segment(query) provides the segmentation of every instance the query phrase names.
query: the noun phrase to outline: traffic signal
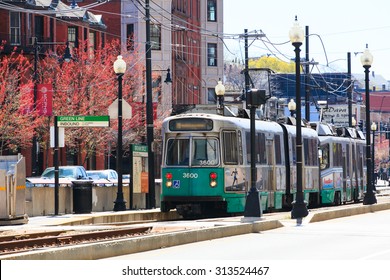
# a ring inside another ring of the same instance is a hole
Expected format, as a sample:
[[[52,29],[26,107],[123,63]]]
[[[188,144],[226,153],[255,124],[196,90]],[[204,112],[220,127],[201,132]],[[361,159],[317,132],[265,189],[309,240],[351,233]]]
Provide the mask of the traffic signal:
[[[265,90],[252,89],[247,91],[246,95],[247,108],[253,107],[257,107],[261,105],[266,103],[267,99]]]
[[[361,131],[362,130],[363,132],[364,122],[363,120],[360,120],[358,125]]]

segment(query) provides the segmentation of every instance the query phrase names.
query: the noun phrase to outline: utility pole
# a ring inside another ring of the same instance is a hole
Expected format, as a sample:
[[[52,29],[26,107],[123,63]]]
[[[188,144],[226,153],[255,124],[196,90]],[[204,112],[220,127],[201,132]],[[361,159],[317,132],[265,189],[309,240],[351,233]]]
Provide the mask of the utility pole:
[[[351,127],[352,127],[352,88],[352,84],[351,65],[351,54],[349,51],[347,54],[347,66],[348,72],[347,76],[348,82],[348,87],[347,91],[348,95],[348,126]]]
[[[149,192],[147,196],[147,208],[150,209],[155,207],[155,185],[154,162],[154,152],[152,148],[153,141],[154,137],[153,136],[154,132],[153,115],[152,82],[152,69],[151,58],[150,25],[150,9],[149,0],[145,0],[146,24],[146,121],[147,137],[148,159],[148,188]]]
[[[38,61],[38,44],[37,40],[38,40],[35,36],[34,39],[34,78],[33,99],[33,108],[34,112],[36,110],[37,96],[38,76],[38,71],[37,67]],[[34,130],[34,134],[32,142],[31,163],[32,163],[31,170],[31,176],[36,176],[41,174],[38,174],[39,167],[38,166],[38,159],[37,155],[38,151],[37,146],[37,137]]]
[[[306,53],[305,70],[305,119],[308,121],[310,121],[310,95],[309,76],[309,65],[310,67],[309,58],[309,26],[306,26],[305,29],[306,36],[305,39],[306,39],[305,44]]]

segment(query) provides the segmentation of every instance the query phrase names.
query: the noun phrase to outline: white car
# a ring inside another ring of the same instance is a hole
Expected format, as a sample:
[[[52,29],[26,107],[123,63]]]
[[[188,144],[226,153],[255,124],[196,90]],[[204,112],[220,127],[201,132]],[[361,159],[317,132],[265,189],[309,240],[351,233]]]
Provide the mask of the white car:
[[[116,171],[111,169],[108,169],[104,170],[90,170],[86,171],[89,178],[90,177],[93,181],[94,179],[94,184],[98,185],[99,186],[112,186],[117,184],[118,179],[118,175]]]
[[[72,181],[77,180],[86,180],[90,179],[87,174],[83,166],[59,166],[59,186],[72,186]],[[26,187],[54,187],[54,167],[50,167],[46,168],[40,177],[30,177],[26,178]]]

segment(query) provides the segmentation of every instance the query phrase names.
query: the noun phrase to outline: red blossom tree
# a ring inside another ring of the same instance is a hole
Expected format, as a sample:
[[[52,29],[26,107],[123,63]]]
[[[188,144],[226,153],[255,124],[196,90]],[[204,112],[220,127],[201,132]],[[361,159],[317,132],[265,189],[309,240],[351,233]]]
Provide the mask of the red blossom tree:
[[[74,49],[72,54],[74,59],[69,62],[58,63],[58,57],[49,54],[41,63],[43,83],[49,83],[53,85],[53,114],[59,116],[89,116],[108,115],[108,108],[117,97],[118,91],[118,84],[116,75],[113,70],[113,64],[120,52],[119,42],[115,41],[92,53],[83,43],[78,49]],[[100,154],[107,152],[109,143],[115,147],[117,132],[117,120],[110,120],[110,128],[65,128],[65,145],[76,153],[85,152],[86,159],[95,153]],[[138,56],[137,52],[122,54],[127,64],[127,70],[123,77],[123,99],[130,104],[142,100],[143,84],[143,59]],[[123,134],[125,142],[136,142],[139,137],[145,134],[145,126],[141,119],[134,118],[123,121]],[[41,131],[48,133],[48,127],[43,127]]]
[[[28,59],[23,55],[14,51],[9,55],[3,55],[4,45],[0,46],[0,134],[0,154],[3,154],[5,150],[14,153],[23,148],[29,147],[33,144],[31,140],[34,134],[34,128],[40,124],[39,118],[35,122],[36,113],[32,111],[33,98],[31,81],[25,80],[31,70],[31,65]]]

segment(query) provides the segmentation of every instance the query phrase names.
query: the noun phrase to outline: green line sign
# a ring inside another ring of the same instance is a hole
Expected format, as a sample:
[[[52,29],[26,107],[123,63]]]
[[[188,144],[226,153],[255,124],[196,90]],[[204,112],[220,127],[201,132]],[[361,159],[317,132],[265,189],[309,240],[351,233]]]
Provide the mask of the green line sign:
[[[109,116],[57,116],[57,126],[60,127],[108,127],[109,125]]]

